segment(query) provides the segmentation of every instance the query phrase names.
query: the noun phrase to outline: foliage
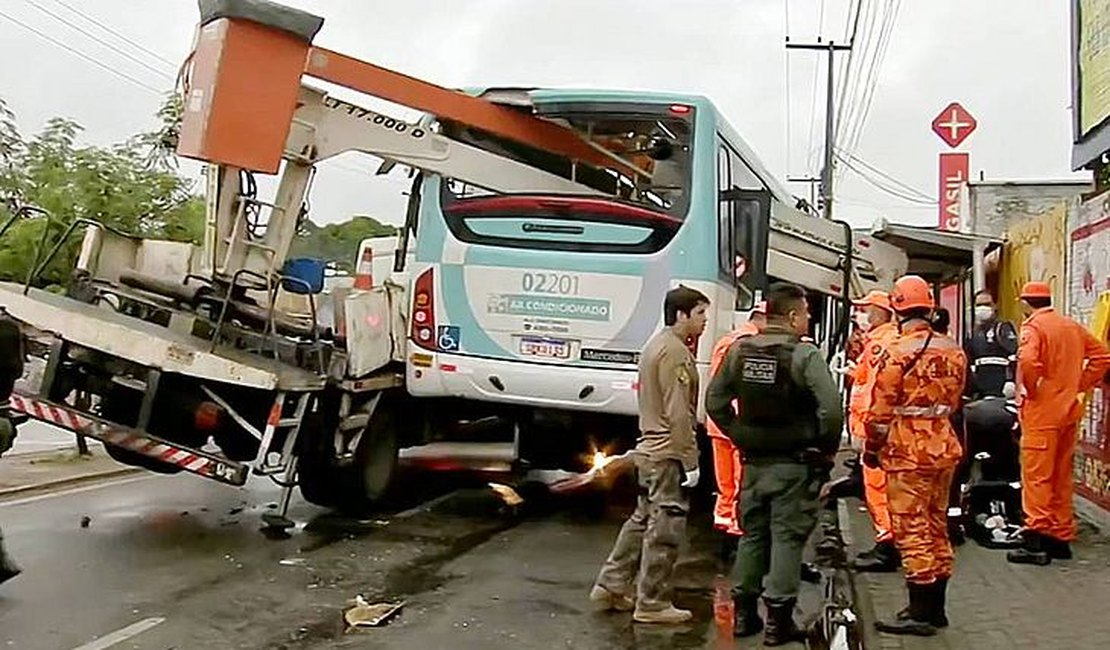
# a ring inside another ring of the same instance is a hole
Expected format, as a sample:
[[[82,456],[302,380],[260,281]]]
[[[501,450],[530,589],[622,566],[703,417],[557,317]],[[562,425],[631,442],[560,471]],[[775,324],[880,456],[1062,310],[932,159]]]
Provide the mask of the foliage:
[[[292,256],[317,258],[333,263],[337,269],[353,272],[359,245],[363,239],[396,234],[396,228],[366,216],[357,216],[346,222],[319,226],[310,221],[306,221],[292,247]]]
[[[12,200],[44,209],[51,216],[20,219],[0,240],[0,280],[24,279],[31,267],[44,227],[49,227],[51,246],[66,228],[80,219],[92,220],[131,234],[199,243],[204,227],[204,201],[193,193],[193,183],[175,173],[173,157],[165,154],[171,149],[181,108],[175,99],[168,99],[158,114],[163,127],[155,133],[143,134],[111,147],[79,145],[78,139],[83,127],[70,119],[52,118],[41,133],[26,139],[18,130],[14,116],[0,98],[0,225],[10,218]],[[79,226],[39,283],[62,282],[69,275],[81,238]]]
[[[203,199],[195,194],[194,183],[176,174],[176,149],[182,106],[176,95],[166,99],[157,114],[159,128],[110,147],[86,146],[78,142],[83,127],[71,120],[54,117],[37,136],[23,137],[13,115],[0,97],[0,229],[10,219],[13,200],[45,210],[51,216],[32,216],[16,220],[0,239],[0,280],[23,281],[31,269],[46,227],[50,236],[42,254],[47,253],[65,230],[80,219],[88,219],[136,236],[200,243],[204,234],[205,208]],[[342,270],[353,271],[359,244],[365,238],[394,234],[396,229],[361,215],[345,223],[322,226],[305,221],[291,251],[294,256],[322,258]],[[84,229],[78,225],[59,254],[35,284],[41,286],[64,284],[73,266]]]

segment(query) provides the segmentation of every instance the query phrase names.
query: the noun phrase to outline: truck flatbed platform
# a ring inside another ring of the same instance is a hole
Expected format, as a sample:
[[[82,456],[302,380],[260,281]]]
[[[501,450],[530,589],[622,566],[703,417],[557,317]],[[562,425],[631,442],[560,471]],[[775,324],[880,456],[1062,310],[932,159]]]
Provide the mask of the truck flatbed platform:
[[[210,342],[138,319],[117,313],[109,308],[96,306],[38,289],[31,289],[27,295],[23,295],[23,285],[12,283],[0,283],[0,304],[13,318],[39,330],[51,333],[70,343],[120,357],[145,366],[211,381],[229,383],[261,389],[301,392],[323,389],[327,378],[291,365],[240,350],[221,346],[212,351]]]

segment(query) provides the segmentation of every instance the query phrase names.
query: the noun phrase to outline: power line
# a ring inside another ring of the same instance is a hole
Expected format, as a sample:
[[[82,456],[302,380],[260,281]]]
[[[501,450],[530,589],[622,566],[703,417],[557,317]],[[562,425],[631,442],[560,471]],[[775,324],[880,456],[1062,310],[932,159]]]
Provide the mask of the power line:
[[[54,0],[55,3],[64,7],[73,13],[96,25],[105,31],[119,38],[139,50],[165,63],[175,69],[179,66],[176,63],[134,41],[125,35],[104,24],[95,18],[79,10],[63,0]]]
[[[855,44],[858,31],[863,0],[855,0],[855,3],[850,3],[845,26],[845,36],[850,47],[846,62],[841,71],[841,77],[838,92],[840,97],[836,112],[839,119],[836,131],[838,138],[842,132],[840,127],[844,122],[844,113],[849,75],[856,52]],[[852,9],[854,4],[855,10],[853,17]],[[849,34],[849,25],[851,30]]]
[[[856,148],[870,112],[874,98],[880,72],[888,50],[897,17],[901,7],[901,0],[896,0],[889,14],[889,21],[884,23],[884,28],[881,33],[876,58],[871,70],[871,74],[868,78],[866,98],[860,118],[849,142],[852,150]]]
[[[820,70],[820,65],[815,63],[811,87],[811,95],[812,99],[811,104],[810,119],[807,142],[813,142],[816,123],[816,117],[818,98],[817,90]],[[818,4],[817,39],[820,42],[824,24],[825,4],[825,0],[820,0]],[[807,165],[810,173],[814,173],[812,158],[807,157]]]
[[[139,87],[152,92],[161,97],[165,92],[155,88],[136,78],[117,70],[82,52],[20,21],[0,10],[0,18],[4,18],[10,22],[71,53],[93,64],[102,69],[127,81]]]
[[[886,184],[882,181],[874,177],[862,167],[857,167],[855,163],[850,159],[838,153],[837,156],[849,169],[853,171],[862,179],[877,189],[893,197],[912,203],[923,205],[936,205],[936,201],[932,199],[926,199],[906,193],[896,187],[892,187]]]
[[[873,0],[860,0],[859,11],[862,23],[862,38],[859,44],[860,56],[852,61],[857,65],[848,71],[848,78],[843,99],[845,106],[837,133],[838,141],[847,142],[857,120],[862,102],[859,99],[864,87],[865,72],[872,64],[876,50],[877,39],[875,28],[879,5]]]
[[[918,196],[924,200],[933,201],[933,197],[927,193],[922,191],[911,185],[893,176],[874,165],[866,161],[855,155],[839,150],[839,155],[846,155],[854,162],[885,179],[909,194]]]
[[[915,205],[896,205],[877,203],[854,197],[844,197],[842,194],[838,199],[838,203],[859,207],[863,207],[886,211],[905,210],[935,210],[937,206]]]
[[[894,29],[902,4],[902,0],[894,0],[893,3],[885,5],[888,10],[883,17],[883,21],[875,48],[875,52],[865,78],[864,95],[860,102],[862,107],[846,139],[844,148],[850,153],[857,148],[872,106],[878,82],[880,72],[888,50]]]
[[[76,24],[62,16],[41,5],[35,0],[25,0],[25,2],[50,17],[82,34],[119,55],[135,63],[164,78],[172,78],[172,75],[163,70],[157,69],[138,58]]]

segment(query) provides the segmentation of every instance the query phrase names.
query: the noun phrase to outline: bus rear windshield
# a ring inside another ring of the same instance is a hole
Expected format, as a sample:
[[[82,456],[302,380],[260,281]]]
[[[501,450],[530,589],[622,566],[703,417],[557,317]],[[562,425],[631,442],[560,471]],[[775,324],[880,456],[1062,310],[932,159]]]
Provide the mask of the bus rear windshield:
[[[624,173],[575,163],[565,158],[484,133],[480,133],[449,122],[441,125],[445,135],[536,167],[598,190],[610,199],[662,213],[674,219],[683,219],[689,207],[693,121],[693,107],[626,103],[608,104],[582,103],[559,103],[540,105],[535,112],[546,118],[561,122],[575,129],[586,139],[646,173],[633,178]],[[489,191],[449,179],[444,185],[444,204],[466,198],[492,195]]]

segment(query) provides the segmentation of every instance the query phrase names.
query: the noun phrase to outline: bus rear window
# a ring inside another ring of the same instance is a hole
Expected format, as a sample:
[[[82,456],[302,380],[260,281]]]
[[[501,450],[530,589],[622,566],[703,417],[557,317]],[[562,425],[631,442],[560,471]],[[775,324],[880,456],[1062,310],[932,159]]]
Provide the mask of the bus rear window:
[[[665,246],[681,226],[682,221],[663,212],[616,200],[582,196],[496,195],[456,197],[446,183],[442,195],[442,207],[446,225],[455,237],[464,242],[508,247],[583,252],[653,252]]]
[[[659,212],[680,220],[684,218],[690,204],[691,150],[694,110],[675,111],[671,106],[647,104],[614,104],[560,103],[555,105],[540,105],[535,111],[546,118],[561,122],[579,131],[585,139],[645,172],[635,178],[611,169],[602,169],[574,163],[565,158],[484,133],[476,132],[448,122],[441,124],[445,135],[536,167],[595,189],[616,200]],[[448,181],[444,186],[444,201],[491,194],[486,190],[455,181]]]

